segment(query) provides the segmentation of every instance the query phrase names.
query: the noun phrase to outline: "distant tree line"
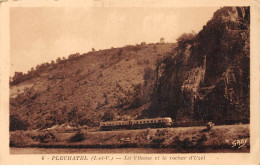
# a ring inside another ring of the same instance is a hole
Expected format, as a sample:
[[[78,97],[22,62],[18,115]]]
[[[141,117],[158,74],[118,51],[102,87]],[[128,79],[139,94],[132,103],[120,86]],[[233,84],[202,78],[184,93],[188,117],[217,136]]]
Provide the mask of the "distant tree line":
[[[33,68],[33,67],[25,73],[21,72],[15,72],[14,76],[12,77],[10,77],[10,81],[9,82],[11,86],[17,84],[18,84],[24,81],[29,80],[33,78],[37,77],[43,72],[47,70],[49,71],[56,68],[60,64],[62,64],[68,61],[71,61],[80,57],[81,55],[78,53],[74,54],[71,54],[67,60],[64,56],[62,60],[59,56],[56,60],[57,61],[52,60],[51,63],[48,63],[48,62],[37,65],[36,68]]]

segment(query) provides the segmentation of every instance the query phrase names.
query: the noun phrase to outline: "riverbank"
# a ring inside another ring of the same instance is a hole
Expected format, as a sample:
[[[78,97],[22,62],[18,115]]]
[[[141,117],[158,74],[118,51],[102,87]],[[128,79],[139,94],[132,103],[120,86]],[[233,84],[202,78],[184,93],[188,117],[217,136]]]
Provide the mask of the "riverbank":
[[[249,124],[244,125],[230,125],[214,126],[211,130],[207,130],[206,127],[188,127],[170,128],[150,129],[130,130],[126,130],[98,132],[90,132],[86,130],[79,130],[78,132],[62,133],[54,131],[39,132],[35,131],[20,131],[10,132],[10,147],[27,147],[50,148],[103,148],[147,148],[167,148],[176,149],[177,151],[194,152],[192,151],[201,152],[211,149],[220,152],[227,150],[230,152],[249,152],[250,145],[249,140],[250,140],[249,131]]]

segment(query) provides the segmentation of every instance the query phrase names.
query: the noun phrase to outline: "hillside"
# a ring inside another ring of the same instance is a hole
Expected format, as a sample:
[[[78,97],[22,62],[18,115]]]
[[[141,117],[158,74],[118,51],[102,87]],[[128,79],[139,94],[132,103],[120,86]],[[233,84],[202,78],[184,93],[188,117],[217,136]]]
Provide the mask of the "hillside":
[[[144,83],[147,83],[147,77],[156,69],[156,61],[162,58],[176,46],[176,44],[166,43],[159,43],[157,44],[144,44],[133,46],[127,46],[120,48],[114,48],[106,50],[94,51],[82,55],[76,54],[69,56],[69,58],[64,60],[58,59],[50,64],[46,63],[40,65],[25,75],[16,75],[11,83],[10,108],[11,130],[32,128],[33,129],[46,128],[57,124],[86,125],[90,127],[97,126],[101,120],[120,119],[128,119],[140,116],[143,105],[149,102],[149,96],[144,100],[142,96],[146,94],[144,89]]]
[[[199,121],[203,122],[212,121],[222,124],[231,123],[248,122],[249,118],[249,46],[249,38],[250,26],[249,7],[224,7],[215,12],[213,17],[198,34],[188,33],[179,37],[176,44],[167,43],[145,44],[115,48],[99,51],[93,51],[86,54],[75,54],[66,59],[58,59],[54,62],[40,65],[26,74],[16,73],[11,82],[10,107],[10,130],[28,129],[41,129],[63,124],[76,125],[85,125],[89,127],[98,126],[99,121],[116,120],[163,116],[171,117],[178,122],[188,122]]]

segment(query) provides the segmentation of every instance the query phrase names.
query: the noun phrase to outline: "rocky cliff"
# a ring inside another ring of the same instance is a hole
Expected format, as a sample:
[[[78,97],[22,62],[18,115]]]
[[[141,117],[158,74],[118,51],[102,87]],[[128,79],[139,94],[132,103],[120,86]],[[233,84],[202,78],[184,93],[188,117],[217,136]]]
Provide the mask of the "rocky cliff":
[[[178,121],[206,121],[211,120],[217,122],[221,122],[225,123],[248,120],[249,116],[249,66],[250,60],[249,56],[250,22],[250,14],[249,7],[224,7],[215,12],[213,17],[203,28],[198,34],[184,35],[178,39],[178,47],[166,58],[159,63],[157,67],[157,77],[154,86],[154,91],[151,106],[145,111],[145,115],[158,116],[156,115],[170,116]]]

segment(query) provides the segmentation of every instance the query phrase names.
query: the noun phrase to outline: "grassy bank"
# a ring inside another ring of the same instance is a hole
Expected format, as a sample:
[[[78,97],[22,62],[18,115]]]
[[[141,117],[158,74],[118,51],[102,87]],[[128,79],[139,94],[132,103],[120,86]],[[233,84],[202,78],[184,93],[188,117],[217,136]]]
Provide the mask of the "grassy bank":
[[[211,130],[207,130],[206,127],[193,127],[171,128],[150,129],[130,130],[109,131],[103,132],[90,132],[86,130],[79,130],[78,132],[66,133],[61,133],[53,131],[44,132],[28,131],[16,131],[10,133],[10,147],[34,147],[57,148],[109,148],[132,147],[142,147],[165,148],[174,148],[182,150],[191,151],[195,149],[203,150],[209,148],[218,150],[221,149],[234,149],[234,152],[239,150],[240,151],[249,152],[250,143],[249,142],[249,124],[244,125],[232,125],[214,126]],[[235,140],[240,140],[243,139],[247,139],[246,143],[243,147],[239,148],[240,145],[234,145]]]

